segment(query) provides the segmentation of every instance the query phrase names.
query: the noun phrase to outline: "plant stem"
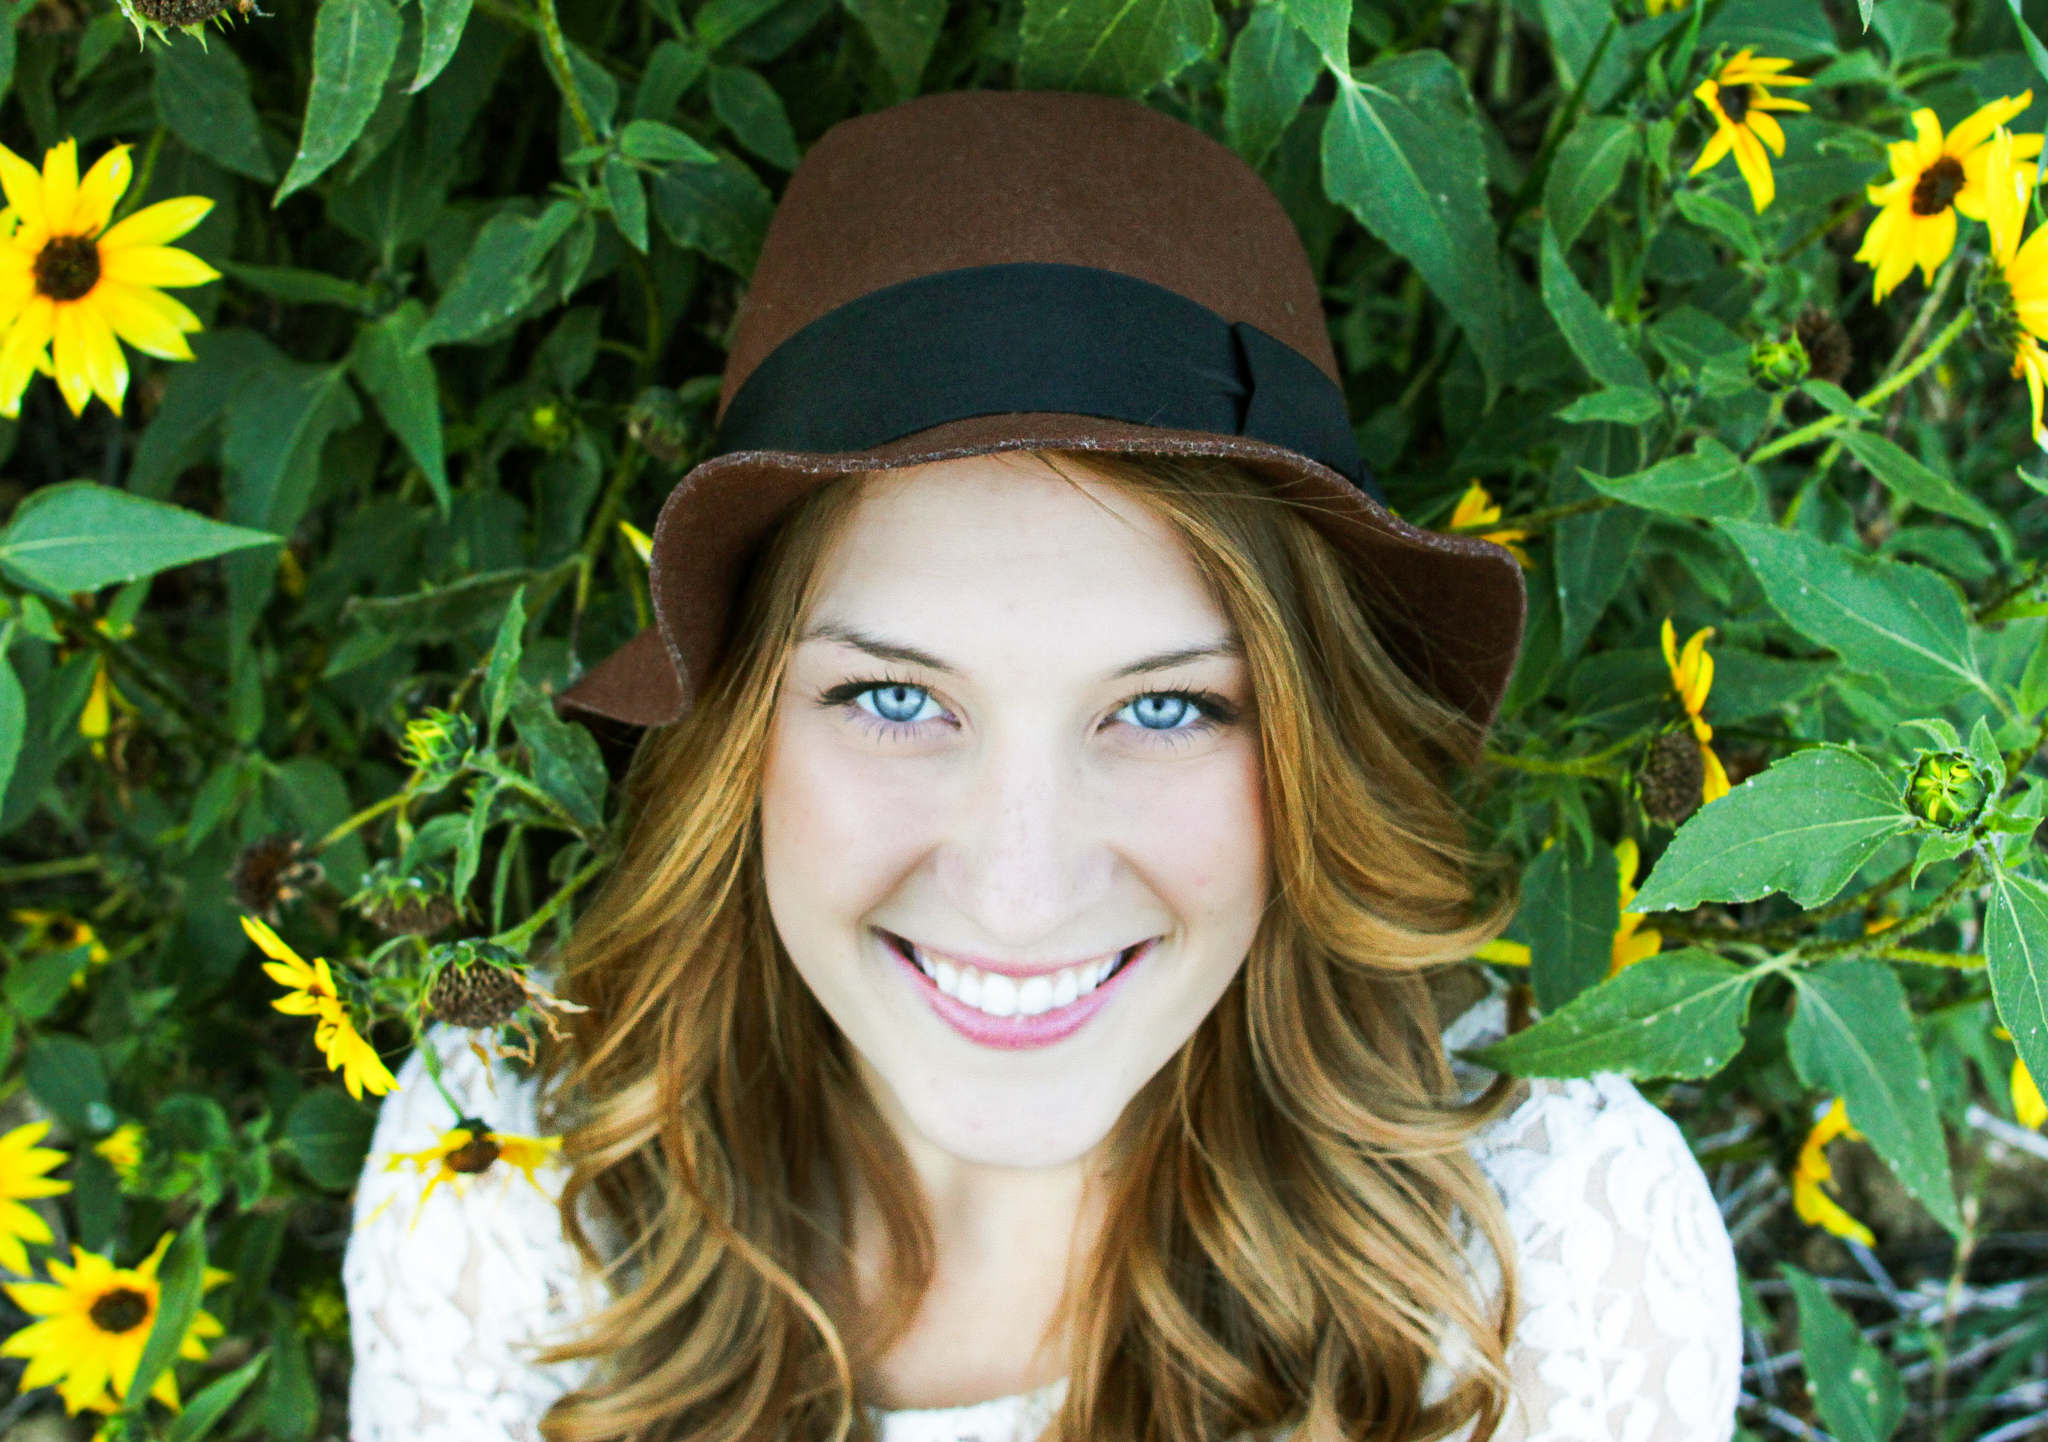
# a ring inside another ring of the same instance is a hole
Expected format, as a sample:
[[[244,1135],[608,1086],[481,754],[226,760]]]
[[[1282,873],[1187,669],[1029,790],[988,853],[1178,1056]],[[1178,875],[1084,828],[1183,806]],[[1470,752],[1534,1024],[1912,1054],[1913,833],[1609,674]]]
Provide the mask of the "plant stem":
[[[1897,950],[1887,942],[1903,939],[1931,927],[1945,915],[1976,880],[1981,869],[1980,860],[1973,856],[1956,878],[1927,906],[1882,931],[1820,944],[1803,953],[1808,960],[1856,952],[1885,956]]]
[[[320,839],[311,849],[314,854],[318,854],[369,822],[395,808],[404,806],[411,798],[413,787],[409,783],[405,788],[370,805],[344,821]]]
[[[1959,312],[1917,358],[1855,400],[1858,405],[1869,408],[1903,388],[1930,366],[1966,330],[1973,320],[1972,313],[1966,309]],[[1757,464],[1831,433],[1844,424],[1844,417],[1829,415],[1785,435],[1752,453],[1748,459],[1751,464]]]
[[[141,163],[135,172],[122,200],[113,213],[112,220],[116,222],[125,217],[141,202],[148,190],[168,131],[166,126],[159,125],[153,131],[146,145]]]
[[[545,49],[583,144],[591,147],[600,143],[600,138],[584,105],[572,62],[562,34],[554,0],[535,0],[543,35]]]
[[[489,939],[491,944],[503,946],[511,950],[523,952],[537,933],[582,887],[595,878],[611,863],[612,857],[607,853],[599,853],[576,874],[568,880],[537,910],[516,928],[496,934]]]
[[[0,868],[0,886],[95,872],[101,869],[102,861],[95,853],[84,856]]]
[[[1877,951],[1872,954],[1875,959],[1890,961],[1901,961],[1960,970],[1982,969],[1988,964],[1983,954],[1975,955],[1901,947]]]
[[[1448,534],[1479,534],[1511,528],[1533,534],[1547,529],[1556,522],[1574,516],[1598,511],[1619,504],[1614,497],[1596,496],[1575,502],[1542,509],[1522,516],[1510,516],[1494,521],[1450,528]]]

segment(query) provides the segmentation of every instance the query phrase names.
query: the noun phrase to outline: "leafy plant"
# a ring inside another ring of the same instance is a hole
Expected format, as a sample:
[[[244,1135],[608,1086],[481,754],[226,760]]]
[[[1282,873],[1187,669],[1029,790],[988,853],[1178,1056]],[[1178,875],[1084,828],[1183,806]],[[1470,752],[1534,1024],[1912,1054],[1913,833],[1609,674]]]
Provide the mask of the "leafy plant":
[[[200,0],[21,0],[0,9],[2,257],[30,281],[1,282],[0,536],[0,1090],[0,1237],[48,1277],[76,1246],[154,1297],[148,1335],[106,1425],[120,1435],[340,1436],[347,1362],[337,1254],[386,1074],[435,1020],[517,1056],[559,1015],[546,964],[611,855],[608,779],[624,748],[556,718],[550,696],[648,621],[644,527],[678,474],[707,452],[725,340],[778,190],[808,144],[839,119],[924,92],[1013,84],[1131,94],[1219,137],[1261,170],[1297,223],[1319,274],[1361,444],[1403,517],[1512,544],[1525,557],[1532,613],[1520,665],[1470,798],[1479,837],[1520,866],[1517,923],[1473,963],[1525,1024],[1478,1059],[1530,1077],[1632,1076],[1683,1125],[1720,1193],[1747,1274],[1744,1427],[1756,1434],[2016,1439],[2040,1428],[2048,1297],[2037,1248],[2048,1156],[2048,906],[2040,839],[2048,805],[2048,467],[2035,440],[2047,370],[2035,166],[2048,55],[2009,0],[1699,0],[957,0],[272,0],[276,14]],[[165,201],[190,264],[154,330],[121,308],[122,223]],[[548,1165],[547,1146],[452,1112],[431,1167]],[[72,140],[107,212],[39,219],[26,188]],[[113,327],[97,350],[30,316],[39,295]],[[0,1409],[0,1423],[69,1401],[32,1388]],[[167,1380],[187,1398],[177,1415],[145,1401]]]

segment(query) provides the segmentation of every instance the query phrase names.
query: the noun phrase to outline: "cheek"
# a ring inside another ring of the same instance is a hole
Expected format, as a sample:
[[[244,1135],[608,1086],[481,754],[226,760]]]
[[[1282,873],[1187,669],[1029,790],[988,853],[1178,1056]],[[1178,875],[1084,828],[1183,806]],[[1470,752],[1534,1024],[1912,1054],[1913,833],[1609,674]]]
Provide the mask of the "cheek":
[[[1206,925],[1255,922],[1266,888],[1266,850],[1261,769],[1255,747],[1234,745],[1159,779],[1136,794],[1121,798],[1116,808],[1124,836],[1123,853],[1135,862],[1152,888],[1185,920]]]

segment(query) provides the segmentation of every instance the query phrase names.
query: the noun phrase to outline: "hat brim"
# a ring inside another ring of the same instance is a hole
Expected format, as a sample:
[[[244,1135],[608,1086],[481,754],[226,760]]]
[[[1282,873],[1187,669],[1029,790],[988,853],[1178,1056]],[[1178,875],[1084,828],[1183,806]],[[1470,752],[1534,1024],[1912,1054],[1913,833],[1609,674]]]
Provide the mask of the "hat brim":
[[[669,725],[687,713],[695,689],[719,658],[746,566],[780,520],[810,491],[848,473],[890,470],[1012,450],[1062,450],[1228,458],[1262,477],[1353,561],[1374,602],[1373,619],[1395,661],[1434,696],[1473,719],[1479,735],[1491,724],[1519,654],[1526,606],[1522,569],[1507,549],[1477,537],[1428,532],[1400,520],[1335,472],[1285,448],[1243,437],[1164,429],[1069,414],[1033,413],[977,417],[948,423],[856,453],[734,452],[699,463],[676,484],[663,507],[652,538],[649,581],[657,622],[580,678],[559,697],[559,708],[637,726]]]

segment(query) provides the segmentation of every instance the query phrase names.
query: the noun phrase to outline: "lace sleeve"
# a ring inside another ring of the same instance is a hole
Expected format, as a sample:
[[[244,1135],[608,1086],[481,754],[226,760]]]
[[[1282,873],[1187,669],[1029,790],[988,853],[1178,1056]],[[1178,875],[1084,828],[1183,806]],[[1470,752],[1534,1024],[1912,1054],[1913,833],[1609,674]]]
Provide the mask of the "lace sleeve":
[[[394,1154],[426,1150],[455,1122],[417,1052],[399,1071],[400,1089],[385,1100],[354,1202],[354,1223],[342,1270],[350,1311],[354,1359],[350,1409],[352,1442],[535,1442],[538,1420],[553,1400],[579,1382],[581,1368],[535,1364],[530,1353],[592,1308],[597,1290],[561,1233],[555,1202],[565,1169],[552,1162],[534,1172],[539,1189],[507,1161],[426,1191],[431,1175],[388,1167]],[[443,1082],[463,1109],[506,1135],[533,1135],[536,1130],[534,1087],[501,1062],[486,1068],[460,1034],[436,1028],[428,1037],[443,1059]]]
[[[1509,1350],[1514,1399],[1496,1442],[1726,1442],[1733,1431],[1741,1358],[1740,1306],[1733,1250],[1708,1184],[1678,1128],[1618,1075],[1587,1080],[1532,1082],[1528,1099],[1479,1135],[1472,1152],[1501,1194],[1518,1248],[1521,1316]]]

